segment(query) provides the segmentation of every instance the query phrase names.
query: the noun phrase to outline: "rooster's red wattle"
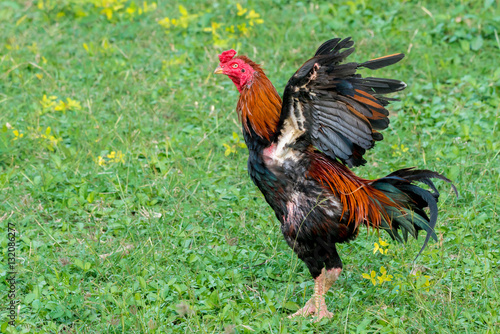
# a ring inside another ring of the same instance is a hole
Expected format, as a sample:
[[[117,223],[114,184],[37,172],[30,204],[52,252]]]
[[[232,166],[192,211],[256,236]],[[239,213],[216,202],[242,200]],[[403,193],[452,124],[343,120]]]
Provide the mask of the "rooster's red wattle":
[[[348,168],[365,164],[364,153],[384,137],[377,131],[387,128],[389,124],[387,106],[390,100],[383,95],[404,89],[406,84],[398,80],[368,77],[364,78],[355,72],[360,68],[375,70],[396,63],[403,58],[404,54],[395,54],[359,63],[340,63],[354,51],[352,40],[335,38],[322,44],[313,57],[304,63],[290,79],[285,89],[282,100],[260,66],[244,56],[237,56],[234,50],[225,51],[219,57],[220,63],[215,72],[229,76],[241,94],[236,108],[242,123],[243,134],[249,151],[248,172],[275,213],[286,241],[308,268],[315,281],[314,295],[295,315],[315,315],[319,318],[333,316],[326,308],[324,295],[342,272],[342,263],[336,249],[336,244],[354,239],[361,224],[387,231],[394,240],[406,241],[409,235],[416,238],[419,230],[425,230],[427,234],[422,251],[431,237],[437,239],[434,229],[437,219],[437,201],[439,194],[430,178],[436,178],[449,182],[447,178],[433,171],[408,168],[399,170],[379,179],[369,180],[358,177]],[[433,191],[428,191],[415,185],[415,180],[427,184]],[[423,210],[429,207],[430,217]]]

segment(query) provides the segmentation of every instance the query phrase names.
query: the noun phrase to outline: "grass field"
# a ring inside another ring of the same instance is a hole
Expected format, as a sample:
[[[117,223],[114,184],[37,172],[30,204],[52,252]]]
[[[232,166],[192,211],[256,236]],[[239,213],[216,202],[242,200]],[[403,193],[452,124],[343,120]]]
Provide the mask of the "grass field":
[[[65,0],[1,1],[0,7],[0,241],[3,261],[0,267],[1,333],[500,333],[500,194],[499,127],[500,95],[500,1],[330,1],[326,2],[242,1],[240,8],[232,1],[179,1]],[[392,107],[391,127],[384,131],[385,140],[367,154],[368,164],[354,171],[365,178],[377,178],[402,167],[415,166],[439,171],[454,181],[461,195],[456,199],[447,184],[440,183],[439,243],[432,242],[412,266],[424,238],[403,245],[394,243],[386,236],[362,231],[357,241],[339,247],[345,271],[326,297],[334,318],[315,323],[307,319],[286,319],[311,296],[313,283],[306,268],[283,241],[277,219],[247,175],[246,154],[235,109],[239,93],[228,78],[213,75],[219,53],[231,47],[262,64],[280,93],[290,76],[328,38],[349,36],[357,42],[354,62],[403,51],[407,56],[401,63],[371,75],[399,78],[409,85]],[[16,316],[14,327],[9,325],[9,226],[15,226]],[[390,244],[374,254],[374,242],[381,246],[379,237]]]

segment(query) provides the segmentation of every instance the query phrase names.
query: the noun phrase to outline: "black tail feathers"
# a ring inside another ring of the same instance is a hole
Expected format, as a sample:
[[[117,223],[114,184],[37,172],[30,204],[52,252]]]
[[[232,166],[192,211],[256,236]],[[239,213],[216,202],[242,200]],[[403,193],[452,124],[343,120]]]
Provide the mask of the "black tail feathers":
[[[403,59],[405,55],[401,53],[390,55],[374,59],[368,61],[360,64],[359,66],[361,67],[365,67],[373,70],[389,66],[398,62],[402,59]]]
[[[390,222],[383,220],[381,228],[386,230],[393,239],[406,242],[409,234],[415,238],[417,238],[419,230],[425,230],[427,233],[423,246],[415,259],[420,255],[427,245],[431,237],[437,241],[437,236],[434,230],[437,221],[438,211],[437,205],[439,193],[431,179],[439,179],[450,183],[456,195],[458,196],[458,191],[451,181],[439,173],[428,170],[420,170],[412,168],[405,168],[392,173],[385,177],[374,181],[372,186],[383,192],[390,198],[401,205],[401,211],[394,207],[384,207],[390,219]],[[426,190],[416,185],[415,182],[420,182],[426,184],[432,191]],[[429,217],[424,209],[424,208],[429,208]],[[401,230],[403,237],[399,235],[398,230]]]

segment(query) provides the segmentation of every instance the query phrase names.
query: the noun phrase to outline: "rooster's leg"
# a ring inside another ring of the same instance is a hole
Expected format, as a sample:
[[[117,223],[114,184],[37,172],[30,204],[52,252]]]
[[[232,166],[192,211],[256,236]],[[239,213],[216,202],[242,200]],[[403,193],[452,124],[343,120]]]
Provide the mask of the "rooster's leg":
[[[327,270],[323,268],[321,273],[315,280],[314,295],[306,302],[305,306],[289,317],[315,315],[318,321],[325,317],[332,318],[334,313],[328,312],[324,296],[331,286],[337,280],[340,275],[342,268],[334,268]]]

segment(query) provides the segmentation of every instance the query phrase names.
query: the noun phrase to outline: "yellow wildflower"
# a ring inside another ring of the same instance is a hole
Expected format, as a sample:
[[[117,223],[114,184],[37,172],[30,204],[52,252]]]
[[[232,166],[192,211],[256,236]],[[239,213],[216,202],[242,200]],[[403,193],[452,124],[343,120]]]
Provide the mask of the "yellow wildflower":
[[[145,0],[143,3],[144,13],[150,12],[151,11],[155,11],[157,7],[157,6],[156,2],[152,2],[152,3],[148,5],[148,4]]]
[[[379,243],[375,242],[374,245],[373,254],[377,253],[377,251],[381,253],[382,254],[387,254],[388,250],[389,249],[385,249],[382,247],[385,247],[389,245],[388,243],[380,238],[379,239]]]
[[[51,132],[51,127],[47,127],[45,131],[45,134],[41,134],[41,135],[43,138],[47,138],[47,136],[49,136]]]
[[[55,136],[51,135],[48,139],[50,143],[53,146],[51,147],[55,147],[59,144],[58,143],[62,141],[62,138],[56,138]]]
[[[13,133],[15,137],[14,136],[13,140],[16,140],[23,137],[25,135],[21,133],[17,130],[13,130]]]
[[[229,156],[231,153],[235,153],[237,152],[235,146],[231,146],[227,144],[223,144],[223,146],[226,148],[225,152],[225,156]]]
[[[80,110],[82,108],[80,102],[79,102],[75,100],[70,99],[72,98],[67,98],[67,103],[68,109]]]
[[[402,144],[401,145],[395,144],[390,147],[395,151],[392,154],[392,156],[402,156],[402,153],[408,152],[409,148]]]
[[[125,10],[127,11],[125,12],[131,16],[133,16],[134,12],[135,13],[136,9],[137,8],[129,7]]]
[[[387,275],[387,271],[384,266],[380,267],[380,271],[381,275],[379,276],[377,275],[375,271],[372,270],[370,274],[364,273],[362,274],[362,278],[369,279],[374,286],[378,285],[382,285],[385,281],[386,282],[392,281],[393,276],[391,275]]]
[[[102,9],[100,13],[103,14],[105,14],[108,20],[111,20],[113,16],[113,10],[110,8],[106,8]]]
[[[195,19],[200,15],[196,14],[189,14],[184,6],[180,5],[179,6],[179,11],[182,15],[178,18],[173,18],[171,19],[167,17],[157,22],[165,28],[168,29],[172,26],[176,27],[180,27],[186,29],[188,28],[189,23]],[[139,9],[140,12],[143,9]]]
[[[117,151],[115,155],[114,162],[117,163],[125,163],[124,157],[124,153],[123,155],[122,151]]]
[[[415,277],[417,281],[416,284],[417,284],[417,288],[423,288],[426,290],[424,291],[429,291],[430,283],[430,276],[426,275],[421,275],[421,272],[418,271],[411,274]]]
[[[110,46],[108,38],[104,37],[101,43],[103,50],[107,50],[111,48],[111,44]]]
[[[186,8],[181,5],[179,5],[179,10],[181,14],[181,17],[177,20],[175,20],[177,22],[174,24],[174,19],[172,19],[172,24],[173,24],[181,27],[185,29],[189,27],[188,26],[189,22],[195,19],[200,15],[196,14],[188,14]]]
[[[371,281],[374,286],[377,285],[376,276],[376,272],[372,270],[370,274],[364,273],[362,275],[363,278],[368,279]]]
[[[62,138],[58,138],[53,135],[51,135],[51,127],[47,127],[44,134],[43,132],[42,134],[42,128],[38,127],[36,130],[30,127],[28,129],[34,132],[33,133],[32,135],[36,138],[41,138],[46,140],[51,145],[46,145],[47,149],[51,150],[49,151],[54,151],[54,146],[55,148],[58,144],[58,143],[62,141]]]
[[[427,291],[429,291],[430,283],[429,278],[430,280],[430,276],[428,275],[424,275],[425,281],[423,285],[421,286]]]
[[[261,24],[264,22],[263,19],[260,18],[260,14],[256,13],[255,10],[251,10],[247,15],[246,17],[249,21],[250,26],[252,26],[255,24]]]
[[[179,5],[179,12],[180,12],[182,16],[188,16],[188,13],[185,7],[181,5]]]
[[[158,25],[159,24],[166,29],[169,29],[171,25],[170,19],[167,17],[166,17],[163,19],[158,21]]]
[[[212,34],[216,34],[216,30],[222,25],[220,24],[215,22],[211,22],[211,27],[209,28],[204,28],[203,30],[206,32],[211,32]]]
[[[380,269],[381,276],[377,276],[378,281],[379,279],[379,284],[383,284],[383,282],[390,281],[392,281],[393,276],[391,275],[387,275],[387,271],[386,271],[385,267],[382,266]]]
[[[60,100],[58,104],[55,106],[54,110],[57,111],[63,111],[63,113],[65,113],[67,109],[65,104],[64,101]]]
[[[189,17],[187,16],[181,16],[180,18],[176,20],[177,19],[172,19],[172,24],[179,26],[185,29],[188,27],[189,21]],[[175,20],[175,24],[174,22]]]
[[[247,15],[246,18],[249,19],[255,19],[260,17],[260,14],[256,13],[255,10],[252,9]]]
[[[97,160],[97,164],[100,166],[105,166],[106,162],[103,158],[102,156],[98,156]]]
[[[67,102],[65,102],[61,100],[59,102],[55,107],[54,110],[57,111],[61,111],[64,113],[68,110],[79,110],[81,109],[81,105],[78,101],[67,98]]]
[[[239,3],[236,5],[238,10],[237,15],[240,16],[244,15],[247,11],[247,9],[243,8]]]
[[[117,163],[123,163],[125,162],[124,157],[125,155],[121,152],[123,151],[111,151],[106,157],[111,161]]]
[[[43,100],[39,102],[42,104],[42,108],[47,109],[51,109],[54,105],[55,107],[56,102],[54,101],[58,98],[55,96],[50,96],[49,98],[44,94],[42,99]]]

